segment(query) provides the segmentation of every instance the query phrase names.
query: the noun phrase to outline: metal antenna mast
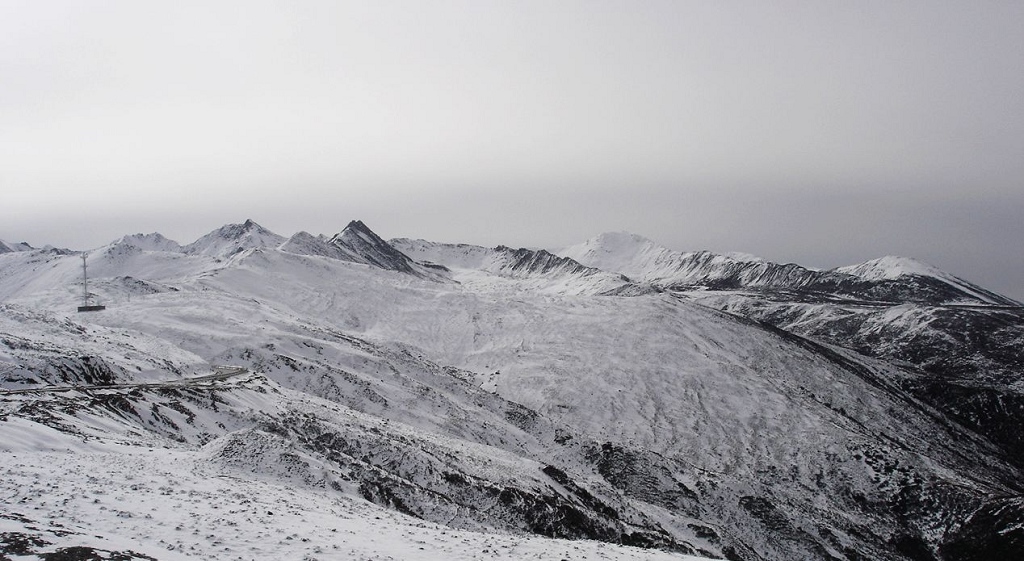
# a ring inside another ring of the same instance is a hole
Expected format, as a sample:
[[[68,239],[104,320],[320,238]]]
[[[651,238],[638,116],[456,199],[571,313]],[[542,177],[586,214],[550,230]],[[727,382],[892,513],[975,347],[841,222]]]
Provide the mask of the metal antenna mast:
[[[89,297],[87,281],[87,257],[84,253],[81,256],[83,263],[83,306],[89,306]]]
[[[99,305],[90,305],[89,302],[90,297],[88,289],[87,266],[87,256],[83,253],[81,256],[83,263],[83,305],[78,307],[78,312],[99,311],[105,309],[105,306]]]

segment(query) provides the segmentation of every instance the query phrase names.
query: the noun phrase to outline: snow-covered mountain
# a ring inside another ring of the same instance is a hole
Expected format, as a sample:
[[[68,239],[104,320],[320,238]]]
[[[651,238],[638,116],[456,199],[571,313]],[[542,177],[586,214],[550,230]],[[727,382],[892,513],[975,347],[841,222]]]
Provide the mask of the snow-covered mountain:
[[[159,233],[154,232],[149,234],[144,234],[140,233],[124,236],[111,245],[131,246],[142,250],[149,251],[180,252],[184,249],[176,242],[165,237]]]
[[[893,280],[907,276],[930,276],[938,278],[943,278],[950,282],[955,282],[954,278],[932,266],[910,258],[895,256],[886,256],[855,265],[838,268],[834,271],[853,275],[866,280]]]
[[[571,259],[555,255],[544,250],[514,249],[504,246],[499,246],[493,249],[463,244],[441,244],[423,240],[393,239],[388,243],[422,263],[439,265],[453,272],[453,278],[462,283],[467,283],[479,290],[522,290],[570,294],[594,294],[617,295],[642,294],[656,291],[653,287],[638,285],[622,275],[584,266]]]
[[[682,293],[702,304],[769,324],[801,336],[848,348],[864,355],[912,364],[931,375],[904,382],[905,389],[995,442],[1016,463],[1024,467],[1024,436],[1014,428],[1024,416],[1024,397],[1019,380],[1024,366],[1024,308],[1019,303],[914,259],[890,256],[827,271],[810,270],[794,265],[779,265],[756,258],[716,255],[709,252],[682,253],[670,250],[639,236],[623,233],[603,234],[562,252],[590,265],[627,274]]]
[[[33,249],[28,243],[22,242],[14,243],[10,243],[0,240],[0,253],[5,253],[19,251],[29,251]]]
[[[896,357],[914,341],[951,334],[955,317],[904,322],[905,314],[928,309],[1002,311],[1001,328],[977,326],[978,354],[1003,370],[983,388],[1000,391],[1002,423],[1023,419],[1011,398],[1021,391],[1021,347],[1001,347],[1022,323],[1009,305],[897,303],[851,292],[827,293],[816,280],[803,292],[783,285],[806,274],[827,274],[864,283],[893,283],[886,297],[913,290],[920,273],[877,279],[772,264],[749,256],[689,256],[687,261],[636,236],[614,235],[571,258],[542,251],[383,239],[357,220],[333,237],[300,233],[287,240],[249,223],[219,229],[180,251],[119,241],[87,253],[91,290],[107,309],[79,315],[81,257],[37,250],[0,254],[0,472],[6,506],[0,507],[0,546],[40,552],[78,545],[138,559],[333,558],[475,559],[508,558],[683,559],[688,555],[745,560],[965,560],[1022,554],[1024,466],[988,422],[942,406],[925,388],[935,388],[931,362]],[[874,353],[844,340],[837,328],[847,324],[864,337],[875,332]],[[746,282],[739,291],[699,281],[699,270],[722,282]],[[850,321],[853,306],[864,308],[865,322]]]
[[[223,259],[250,249],[277,248],[287,239],[264,228],[248,218],[243,224],[228,224],[203,236],[194,242],[184,247],[183,251],[191,255],[200,255]]]
[[[631,278],[665,287],[698,286],[712,286],[747,287],[776,286],[799,287],[812,283],[818,277],[816,272],[794,265],[778,265],[747,254],[715,254],[707,251],[691,252],[679,252],[663,247],[644,237],[624,232],[602,234],[580,244],[563,249],[557,253],[589,266],[608,271],[619,272]]]
[[[280,249],[300,255],[319,256],[355,263],[365,264],[376,268],[410,274],[418,277],[442,280],[443,276],[439,270],[417,262],[381,238],[360,221],[352,221],[339,233],[329,238],[323,235],[313,236],[305,232],[300,232],[291,237]]]
[[[716,254],[708,251],[680,252],[663,247],[648,239],[630,233],[607,233],[562,250],[559,254],[595,268],[622,273],[630,278],[677,290],[704,288],[716,290],[742,289],[798,291],[806,295],[830,298],[839,297],[896,303],[913,302],[931,304],[946,304],[951,303],[1020,306],[1017,302],[979,287],[933,267],[909,258],[888,256],[860,264],[823,271],[808,269],[795,264],[778,264],[745,254]]]

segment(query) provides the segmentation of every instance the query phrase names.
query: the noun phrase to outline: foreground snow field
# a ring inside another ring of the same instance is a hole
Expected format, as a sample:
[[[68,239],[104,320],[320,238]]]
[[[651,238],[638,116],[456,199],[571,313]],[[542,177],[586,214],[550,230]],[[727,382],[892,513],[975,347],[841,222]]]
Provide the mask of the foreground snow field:
[[[48,542],[33,549],[38,553],[52,552],[61,547],[86,546],[109,551],[131,551],[157,559],[258,560],[284,559],[427,560],[607,559],[665,561],[694,561],[690,556],[584,540],[560,540],[529,536],[456,530],[410,517],[340,492],[327,493],[272,478],[261,478],[211,465],[199,450],[131,445],[99,440],[84,441],[38,424],[13,418],[0,423],[0,450],[4,457],[0,470],[0,502],[6,506],[0,516],[0,533],[21,533]],[[30,556],[8,555],[12,559],[34,559]]]

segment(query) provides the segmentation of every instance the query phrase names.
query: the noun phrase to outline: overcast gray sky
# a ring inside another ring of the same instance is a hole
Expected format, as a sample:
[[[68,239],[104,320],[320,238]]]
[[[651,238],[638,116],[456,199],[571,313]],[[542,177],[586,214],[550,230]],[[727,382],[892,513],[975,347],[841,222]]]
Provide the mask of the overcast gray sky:
[[[279,233],[336,233],[351,219],[361,219],[384,237],[410,236],[449,242],[553,247],[576,243],[604,231],[631,230],[677,250],[745,251],[776,261],[828,268],[893,253],[918,258],[972,281],[1024,301],[1024,2],[635,1],[295,2],[78,2],[1,0],[0,13],[0,239],[86,249],[129,233],[158,231],[184,244],[224,224],[250,218]]]

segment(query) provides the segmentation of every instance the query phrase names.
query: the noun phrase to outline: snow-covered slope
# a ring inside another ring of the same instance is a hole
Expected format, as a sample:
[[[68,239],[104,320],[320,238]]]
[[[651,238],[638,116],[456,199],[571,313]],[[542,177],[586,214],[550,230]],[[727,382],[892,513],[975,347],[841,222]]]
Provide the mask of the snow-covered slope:
[[[5,414],[17,408],[20,412],[0,422],[0,452],[15,461],[1,466],[0,491],[17,510],[0,510],[0,542],[7,553],[77,553],[83,560],[91,547],[106,559],[237,559],[239,554],[264,559],[372,558],[388,554],[404,559],[503,559],[542,558],[553,553],[600,559],[691,560],[676,554],[592,542],[546,539],[506,533],[467,531],[431,523],[398,511],[398,496],[389,495],[391,510],[366,501],[387,489],[387,472],[374,466],[383,459],[402,461],[407,469],[454,452],[478,473],[519,486],[533,485],[556,497],[562,490],[536,466],[498,451],[462,446],[447,453],[442,447],[459,443],[435,438],[409,427],[401,427],[283,389],[259,377],[249,375],[183,389],[171,387],[130,391],[110,389],[31,396],[27,394],[3,396],[0,406]],[[185,440],[179,445],[125,423],[134,420]],[[301,437],[319,436],[320,446],[302,445]],[[396,445],[417,458],[388,455]],[[361,448],[362,457],[348,456],[343,446]],[[503,510],[497,493],[490,508],[495,515]],[[261,428],[242,428],[256,422]]]
[[[199,255],[223,259],[249,249],[276,248],[285,242],[287,239],[264,228],[248,218],[243,224],[228,224],[203,236],[194,242],[184,247],[183,251],[191,255]]]
[[[1009,306],[1020,305],[1018,303],[968,282],[915,259],[895,256],[886,256],[859,264],[834,269],[833,272],[851,275],[868,282],[899,281],[907,283],[943,283],[949,287],[954,295],[959,293],[966,303],[974,302],[988,304]]]
[[[352,221],[346,228],[329,240],[329,243],[357,258],[362,262],[384,269],[410,273],[417,272],[411,259],[391,246],[360,221]]]
[[[634,295],[655,292],[654,287],[639,285],[620,275],[585,266],[571,259],[558,256],[543,250],[517,249],[501,246],[492,249],[464,244],[440,244],[423,240],[395,239],[389,242],[404,253],[423,263],[430,263],[443,266],[453,272],[453,278],[477,290],[498,291],[524,291],[564,294],[579,294]]]
[[[223,266],[219,259],[203,255],[188,255],[179,251],[146,250],[122,239],[102,247],[86,252],[90,293],[115,301],[130,299],[133,294],[177,289],[175,285],[197,277]],[[42,249],[0,254],[0,301],[12,301],[29,294],[36,303],[43,293],[65,305],[70,301],[82,301],[82,254],[53,249]]]
[[[614,271],[679,292],[702,304],[866,355],[915,366],[930,375],[905,383],[905,390],[993,441],[1017,466],[1024,466],[1024,438],[1015,428],[1024,417],[1024,382],[1021,377],[1024,366],[1024,308],[1016,302],[913,259],[891,256],[828,271],[816,271],[793,265],[779,265],[749,256],[718,255],[707,252],[678,253],[632,233],[607,233],[560,252],[588,265]]]
[[[181,252],[183,248],[176,242],[165,237],[157,232],[147,234],[140,233],[124,236],[111,245],[115,245],[132,246],[147,251]]]
[[[914,302],[929,304],[958,303],[1016,306],[1021,304],[913,259],[889,256],[856,265],[824,271],[808,269],[795,264],[778,264],[745,254],[716,254],[708,251],[680,252],[668,249],[640,236],[626,233],[607,233],[562,250],[558,253],[595,268],[622,273],[630,278],[677,290],[700,288],[716,290],[744,290],[799,291],[805,294],[895,303]]]
[[[100,539],[103,549],[224,559],[240,556],[334,558],[336,552],[429,559],[465,555],[484,542],[480,557],[548,548],[560,554],[563,542],[536,542],[520,534],[599,540],[572,552],[576,556],[624,558],[646,554],[610,543],[661,547],[650,559],[690,553],[741,560],[920,559],[948,550],[966,527],[973,543],[1005,547],[1016,517],[984,530],[971,523],[1022,492],[1022,470],[990,441],[906,390],[929,374],[719,312],[672,293],[637,290],[631,298],[611,296],[605,287],[642,287],[620,276],[541,251],[444,245],[412,240],[384,241],[357,221],[333,238],[296,235],[286,243],[209,244],[212,254],[152,250],[119,243],[89,252],[90,289],[108,306],[103,312],[76,315],[81,258],[42,251],[0,255],[4,305],[0,305],[0,382],[0,419],[6,494],[32,509],[1,508],[3,528],[35,526],[52,519],[73,529],[72,540]],[[709,257],[694,266],[740,280],[771,277],[754,257]],[[391,545],[326,535],[325,529],[362,530],[375,523],[395,541]],[[185,522],[172,506],[210,499],[216,505]],[[413,538],[410,519],[379,512],[365,500],[420,519],[424,531]],[[104,463],[120,466],[90,480],[79,471]],[[204,377],[218,365],[239,366],[247,372]],[[32,482],[37,475],[55,483],[45,498]],[[646,263],[672,258],[650,246]],[[120,484],[119,490],[95,497],[94,488]],[[171,490],[162,509],[155,501],[163,486]],[[205,524],[224,534],[198,534]],[[53,545],[72,542],[47,533]],[[645,245],[630,236],[620,246]]]
[[[65,281],[66,271],[70,269],[74,260],[65,253],[52,250],[28,250],[0,253],[0,301],[4,301],[23,293],[32,293],[43,290],[49,290]],[[78,276],[81,279],[81,261],[77,260]],[[79,295],[81,290],[79,285]]]
[[[89,390],[85,394],[32,392],[0,397],[19,417],[33,419],[88,438],[142,438],[147,447],[166,438],[165,445],[192,447],[209,442],[220,458],[230,450],[231,466],[302,485],[324,486],[320,473],[336,471],[337,490],[370,499],[419,517],[464,528],[533,532],[552,536],[579,537],[693,549],[683,538],[704,543],[680,521],[670,535],[661,528],[667,518],[654,519],[609,487],[577,481],[583,460],[569,461],[573,475],[553,466],[562,448],[555,439],[572,433],[554,426],[530,410],[483,391],[468,382],[468,374],[431,364],[404,351],[389,350],[329,328],[294,318],[248,299],[205,290],[209,297],[175,293],[153,295],[149,303],[137,299],[115,311],[135,318],[134,308],[151,311],[130,333],[150,328],[206,355],[238,360],[304,393],[290,392],[263,378],[228,383]],[[113,356],[128,347],[116,336],[122,332],[62,320],[51,329],[52,317],[25,314],[21,308],[8,306],[13,331],[30,334],[17,342],[9,360],[8,387],[25,388],[24,373],[44,370],[48,360],[86,333],[98,343],[77,352]],[[176,383],[181,366],[168,360],[166,375]],[[124,382],[120,376],[77,380],[88,383]],[[49,381],[65,384],[76,380],[60,376]],[[158,349],[150,343],[135,352]],[[248,315],[250,326],[237,321]],[[105,320],[122,324],[116,315]],[[163,305],[170,296],[177,305]],[[301,466],[289,458],[304,458]],[[190,361],[196,355],[179,355]]]
[[[24,242],[14,243],[10,243],[0,240],[0,253],[5,253],[19,251],[29,251],[33,249],[29,244]]]
[[[300,255],[320,256],[345,261],[364,264],[381,269],[400,272],[423,278],[428,278],[440,281],[445,279],[444,271],[418,263],[381,238],[360,221],[352,221],[342,231],[330,238],[323,235],[314,236],[305,232],[298,232],[282,246],[282,250]]]
[[[329,239],[322,235],[315,236],[305,231],[301,231],[292,235],[285,243],[280,246],[281,250],[301,255],[306,255],[328,257],[345,260],[350,260],[350,256],[344,253],[338,248],[328,243]]]
[[[708,286],[751,287],[774,286],[800,287],[810,283],[816,278],[816,272],[794,265],[778,265],[747,254],[715,254],[707,251],[691,252],[677,252],[661,246],[648,239],[630,233],[605,233],[581,244],[560,250],[560,254],[574,259],[586,265],[609,271],[619,272],[631,278],[667,287],[690,286]]]
[[[893,280],[907,275],[946,277],[948,281],[953,279],[935,267],[910,258],[895,256],[885,256],[880,258],[868,261],[860,264],[836,268],[835,271],[856,276],[866,280]]]
[[[1024,435],[1017,429],[1024,416],[1024,308],[1000,306],[933,306],[914,304],[885,305],[837,300],[832,302],[808,301],[771,297],[748,291],[693,291],[686,295],[702,304],[769,324],[796,334],[848,348],[864,355],[915,366],[928,374],[904,384],[905,389],[996,443],[1019,466],[1024,466]]]

